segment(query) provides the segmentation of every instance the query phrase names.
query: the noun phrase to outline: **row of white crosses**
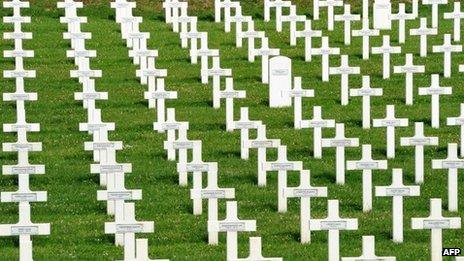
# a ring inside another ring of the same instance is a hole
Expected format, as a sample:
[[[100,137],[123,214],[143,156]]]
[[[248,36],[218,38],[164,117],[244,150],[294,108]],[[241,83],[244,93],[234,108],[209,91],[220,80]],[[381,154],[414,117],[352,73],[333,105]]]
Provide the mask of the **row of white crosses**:
[[[77,9],[83,8],[83,3],[71,0],[56,3],[58,7],[64,9],[65,15],[59,19],[67,25],[67,31],[62,35],[71,41],[71,50],[67,52],[67,56],[74,59],[77,69],[71,71],[71,77],[77,78],[83,87],[82,92],[75,93],[75,100],[83,100],[83,105],[87,110],[88,117],[87,122],[79,124],[79,130],[92,134],[92,141],[84,144],[85,150],[92,151],[94,163],[90,168],[91,173],[99,175],[100,179],[100,185],[106,189],[97,191],[97,200],[107,201],[107,214],[114,217],[114,222],[105,222],[105,233],[115,235],[115,245],[124,247],[124,260],[148,260],[148,241],[143,239],[136,239],[136,233],[153,233],[155,224],[151,221],[136,221],[135,216],[135,204],[125,201],[142,200],[142,190],[125,188],[125,173],[132,172],[132,165],[127,163],[117,163],[116,158],[116,152],[124,147],[121,141],[109,141],[107,132],[115,130],[115,124],[111,122],[103,122],[100,109],[96,108],[96,101],[108,99],[108,94],[104,92],[98,92],[95,88],[95,79],[101,77],[102,71],[90,69],[90,58],[96,57],[96,51],[86,49],[85,40],[91,39],[91,33],[81,32],[81,24],[88,20],[84,17],[78,17]]]
[[[40,124],[36,123],[27,123],[26,118],[25,101],[36,101],[38,98],[37,93],[26,92],[25,87],[25,78],[35,78],[36,74],[35,70],[27,70],[24,66],[24,58],[29,58],[34,57],[34,50],[23,50],[23,40],[32,39],[32,32],[22,32],[22,24],[31,22],[31,17],[21,15],[21,10],[31,7],[28,1],[13,0],[3,2],[3,8],[13,10],[12,15],[3,17],[3,25],[12,24],[14,28],[13,32],[3,32],[3,38],[9,40],[14,40],[14,50],[5,50],[3,54],[5,58],[14,58],[16,67],[12,70],[3,70],[3,78],[14,79],[15,87],[15,93],[3,93],[3,100],[7,101],[15,102],[16,108],[16,123],[7,123],[3,124],[3,132],[8,133],[16,133],[17,138],[17,142],[6,142],[1,145],[4,152],[17,152],[17,164],[13,165],[2,165],[2,175],[17,175],[18,179],[18,190],[11,192],[1,192],[1,203],[13,202],[18,203],[19,215],[18,222],[14,224],[0,224],[0,236],[15,236],[19,237],[19,260],[24,261],[29,261],[33,259],[32,235],[50,235],[50,223],[33,223],[31,220],[31,202],[43,202],[47,201],[47,191],[32,191],[29,186],[30,179],[30,175],[36,175],[45,174],[45,165],[29,163],[29,153],[42,151],[42,142],[29,142],[27,138],[28,132],[40,132]]]

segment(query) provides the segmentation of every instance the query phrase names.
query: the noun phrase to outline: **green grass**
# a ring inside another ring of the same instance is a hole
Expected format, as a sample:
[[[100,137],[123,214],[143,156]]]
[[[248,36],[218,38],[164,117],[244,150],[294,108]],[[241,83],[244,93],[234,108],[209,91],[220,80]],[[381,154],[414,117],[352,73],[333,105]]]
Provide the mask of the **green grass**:
[[[330,34],[331,44],[340,47],[343,54],[350,54],[350,65],[361,66],[362,74],[371,76],[372,86],[384,88],[384,96],[372,98],[372,118],[384,118],[386,104],[395,104],[397,116],[409,118],[411,127],[398,129],[396,138],[414,135],[413,121],[426,122],[426,134],[440,137],[440,146],[426,148],[425,180],[420,197],[406,198],[404,204],[404,244],[394,244],[391,240],[391,199],[374,197],[374,210],[370,213],[362,213],[361,174],[357,171],[347,171],[345,186],[335,185],[335,150],[325,148],[323,160],[312,159],[312,130],[293,130],[293,108],[271,109],[267,106],[268,94],[267,86],[260,83],[261,62],[247,63],[246,47],[239,49],[235,48],[234,32],[225,34],[222,25],[213,23],[212,1],[191,1],[192,13],[200,17],[199,29],[209,33],[210,47],[220,49],[222,66],[233,70],[235,89],[247,90],[247,98],[235,103],[236,117],[241,106],[249,106],[251,118],[262,120],[268,127],[268,137],[281,139],[288,147],[288,159],[304,161],[304,168],[311,170],[313,185],[329,187],[329,199],[340,199],[340,215],[359,219],[359,231],[341,232],[341,256],[357,256],[361,255],[361,235],[375,235],[378,255],[396,255],[399,260],[428,260],[430,232],[410,230],[410,218],[429,216],[429,198],[442,197],[445,209],[447,200],[447,175],[445,171],[431,170],[430,159],[445,158],[447,143],[459,141],[459,128],[445,126],[445,117],[457,116],[464,93],[457,65],[464,62],[462,55],[453,55],[453,78],[441,80],[442,86],[453,86],[453,95],[441,98],[441,129],[430,128],[430,97],[417,96],[417,87],[430,85],[430,74],[442,72],[443,55],[431,54],[426,58],[419,58],[418,38],[408,37],[402,51],[415,53],[415,64],[426,64],[426,74],[415,77],[415,105],[404,105],[404,76],[395,74],[388,80],[382,80],[381,56],[375,55],[368,61],[361,60],[361,39],[354,38],[351,47],[344,46],[342,24],[336,24],[336,30]],[[26,60],[26,68],[37,70],[37,79],[26,80],[26,90],[39,93],[39,101],[27,103],[27,122],[41,123],[41,133],[29,133],[29,141],[43,141],[43,152],[31,154],[31,162],[46,164],[46,175],[31,178],[31,189],[49,191],[48,202],[32,204],[32,218],[34,222],[51,222],[52,235],[33,237],[35,260],[109,260],[122,259],[122,248],[113,246],[113,235],[104,235],[104,223],[112,220],[105,212],[106,204],[96,200],[96,191],[100,189],[97,176],[90,174],[91,153],[84,151],[83,142],[90,140],[89,135],[78,131],[78,123],[86,121],[86,111],[73,98],[73,93],[82,89],[81,85],[68,75],[74,64],[65,57],[70,42],[61,38],[65,28],[59,21],[62,11],[55,9],[55,0],[31,1],[31,8],[23,13],[32,16],[32,23],[25,26],[25,31],[33,31],[34,39],[25,42],[25,49],[35,50],[35,58]],[[126,188],[143,188],[143,200],[135,202],[137,220],[154,220],[156,225],[155,233],[137,236],[149,239],[149,256],[177,260],[225,260],[225,236],[221,235],[219,247],[207,245],[206,216],[192,216],[188,189],[177,186],[176,164],[166,160],[163,142],[166,137],[152,130],[152,123],[156,118],[156,112],[148,108],[143,96],[146,86],[140,85],[135,75],[136,66],[132,64],[107,0],[90,0],[80,14],[88,17],[89,23],[83,26],[83,31],[91,32],[94,38],[86,43],[88,48],[97,50],[98,57],[91,62],[92,68],[103,70],[103,78],[97,80],[97,90],[109,92],[109,101],[98,102],[104,121],[116,122],[116,131],[110,134],[110,140],[123,140],[125,147],[118,155],[118,161],[133,163],[133,173],[126,175]],[[325,260],[327,253],[327,232],[312,232],[312,244],[306,245],[299,244],[299,204],[297,200],[289,200],[289,212],[277,214],[276,173],[268,173],[268,187],[259,189],[256,184],[256,151],[252,152],[249,162],[240,159],[239,132],[225,133],[225,107],[215,111],[211,105],[211,87],[199,82],[199,65],[190,65],[188,51],[180,48],[180,38],[164,23],[160,1],[139,1],[135,14],[145,17],[140,29],[151,33],[150,47],[159,50],[158,68],[168,68],[167,89],[178,91],[179,99],[167,102],[167,107],[175,107],[177,119],[190,122],[189,138],[203,140],[203,160],[219,162],[219,183],[221,187],[235,187],[240,218],[257,220],[257,232],[239,234],[239,256],[248,255],[248,236],[262,236],[264,256],[281,256],[288,260]],[[361,99],[354,98],[346,108],[339,103],[340,77],[332,77],[328,84],[320,80],[320,57],[315,57],[312,63],[305,63],[303,42],[299,41],[297,48],[288,45],[288,25],[284,26],[284,33],[276,33],[273,22],[263,23],[261,1],[243,1],[244,13],[254,16],[257,29],[266,31],[271,46],[281,48],[281,53],[292,58],[294,75],[303,77],[303,87],[315,89],[316,97],[304,100],[304,118],[311,118],[313,105],[322,105],[324,117],[345,123],[348,137],[360,137],[360,144],[372,144],[374,159],[385,159],[385,130],[380,128],[361,129]],[[397,147],[397,158],[389,161],[389,171],[374,171],[374,186],[391,184],[391,168],[403,168],[405,184],[413,184],[414,152],[412,148]],[[18,240],[13,237],[0,238],[0,260],[14,260],[18,258]],[[0,203],[0,223],[15,223],[18,215],[17,203]],[[443,233],[445,247],[464,247],[462,230],[448,230]],[[1,123],[15,122],[15,108],[12,103],[1,102]],[[312,217],[326,217],[327,198],[312,200]],[[17,177],[1,176],[0,191],[15,191]],[[1,165],[17,162],[15,153],[0,153]],[[0,83],[3,92],[14,92],[14,82],[1,78]],[[347,149],[347,160],[360,159],[360,148]],[[440,34],[452,32],[451,21],[440,21]],[[1,58],[1,70],[14,68],[13,60]],[[392,55],[392,65],[404,65],[404,55]],[[350,78],[350,87],[360,87],[361,75]],[[296,1],[299,11],[309,15],[310,8],[304,8],[304,1]],[[298,173],[290,173],[288,185],[298,184]],[[429,46],[442,43],[442,36],[429,38]],[[2,40],[1,51],[13,48],[13,42]],[[462,207],[464,177],[459,175],[461,207]],[[397,24],[393,23],[392,42],[397,45]],[[4,134],[1,142],[15,141],[15,135]],[[371,40],[371,46],[381,46],[381,36]],[[430,7],[420,9],[422,16],[430,15]],[[327,28],[321,19],[313,25],[317,28]],[[220,216],[224,218],[225,204],[223,200],[220,204]],[[332,57],[331,66],[338,66],[340,57]],[[334,130],[326,130],[323,137],[333,137]],[[407,23],[408,28],[419,27],[416,21]],[[1,26],[1,32],[13,30],[10,26]],[[268,153],[271,160],[276,158],[276,151]],[[2,16],[11,14],[3,9]],[[358,3],[353,10],[360,12]],[[444,211],[447,216],[458,215]]]

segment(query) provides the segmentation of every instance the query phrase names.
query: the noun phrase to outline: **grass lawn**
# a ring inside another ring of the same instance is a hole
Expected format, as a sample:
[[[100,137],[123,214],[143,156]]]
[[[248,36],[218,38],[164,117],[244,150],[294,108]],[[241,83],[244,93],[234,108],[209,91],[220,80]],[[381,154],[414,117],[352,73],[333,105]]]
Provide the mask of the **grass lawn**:
[[[235,48],[235,32],[224,33],[223,24],[214,24],[213,1],[190,1],[191,13],[199,17],[199,30],[208,32],[210,47],[220,49],[222,68],[232,68],[236,89],[246,90],[247,98],[235,102],[235,116],[239,117],[239,107],[248,106],[251,119],[261,120],[267,125],[268,137],[281,139],[288,148],[288,159],[304,161],[304,168],[311,170],[313,185],[328,187],[329,199],[340,199],[340,215],[359,219],[359,230],[341,233],[341,256],[359,256],[361,252],[361,235],[376,235],[377,255],[394,255],[400,260],[429,260],[430,231],[414,231],[410,229],[410,218],[429,216],[429,198],[442,198],[445,210],[447,206],[447,171],[431,170],[431,159],[446,158],[448,143],[459,142],[459,128],[446,126],[445,118],[459,115],[459,105],[463,100],[462,75],[458,71],[458,64],[464,63],[463,55],[453,55],[452,78],[441,78],[441,86],[453,86],[453,95],[441,98],[441,129],[430,128],[430,97],[418,96],[416,88],[430,86],[430,74],[443,73],[443,55],[430,53],[427,58],[419,58],[419,39],[408,35],[401,55],[392,55],[391,65],[404,65],[404,53],[414,53],[414,63],[426,65],[426,75],[415,75],[414,106],[404,105],[404,76],[393,74],[389,80],[382,80],[382,57],[374,54],[368,62],[361,59],[361,38],[353,38],[351,46],[343,46],[343,23],[336,23],[336,30],[329,33],[331,45],[340,47],[342,54],[350,54],[350,65],[361,66],[362,75],[371,75],[371,86],[383,88],[384,96],[372,98],[372,118],[384,118],[386,104],[395,104],[397,117],[409,117],[410,127],[397,129],[397,157],[389,162],[389,171],[374,171],[373,185],[390,185],[392,168],[403,168],[406,185],[414,182],[414,149],[399,147],[399,137],[413,136],[413,122],[425,122],[425,134],[440,138],[440,146],[425,148],[425,182],[421,187],[421,196],[404,199],[404,244],[396,244],[391,241],[391,198],[374,198],[373,212],[362,213],[361,172],[347,170],[345,186],[335,185],[335,149],[324,149],[322,160],[312,158],[312,130],[293,130],[293,108],[273,109],[268,108],[268,88],[260,82],[261,68],[260,58],[254,64],[247,61],[246,43],[242,49]],[[56,1],[36,0],[22,14],[32,16],[32,23],[24,26],[24,31],[33,32],[34,39],[25,41],[24,48],[35,51],[35,58],[25,59],[26,69],[37,69],[37,79],[26,79],[26,91],[39,93],[39,101],[26,104],[28,122],[41,124],[41,132],[28,134],[29,141],[43,141],[43,151],[31,154],[30,163],[46,164],[46,175],[31,178],[31,189],[48,191],[48,202],[32,204],[32,218],[34,222],[51,222],[51,236],[38,236],[33,238],[34,259],[39,260],[108,260],[123,259],[122,248],[113,246],[113,235],[104,235],[104,223],[114,219],[105,214],[106,204],[96,200],[96,191],[100,189],[97,176],[90,173],[91,153],[84,151],[84,143],[92,137],[79,131],[78,124],[87,120],[86,112],[73,96],[82,86],[68,75],[74,67],[73,62],[66,58],[66,50],[70,49],[69,42],[61,37],[66,27],[58,21],[64,11],[55,9]],[[207,245],[207,215],[195,216],[191,214],[192,205],[189,189],[177,186],[176,162],[168,161],[162,143],[167,137],[152,130],[152,124],[156,119],[156,111],[148,108],[142,93],[148,88],[141,85],[135,75],[136,66],[132,64],[108,0],[88,0],[79,15],[89,17],[82,29],[94,37],[87,42],[87,48],[97,50],[97,58],[91,60],[92,69],[102,69],[103,77],[97,80],[97,90],[109,92],[109,101],[98,102],[104,121],[116,122],[116,131],[110,134],[110,139],[124,142],[125,147],[118,155],[118,162],[133,164],[133,172],[126,175],[126,187],[143,189],[143,200],[135,202],[137,220],[155,221],[155,233],[137,236],[149,239],[149,256],[174,260],[225,260],[225,236],[221,234],[219,247]],[[176,119],[190,122],[189,138],[203,140],[203,160],[219,162],[219,186],[235,188],[240,218],[257,220],[257,232],[239,234],[239,255],[248,256],[248,236],[262,236],[264,256],[282,256],[286,260],[325,260],[327,255],[327,232],[312,232],[312,244],[299,244],[299,200],[289,200],[289,211],[284,214],[277,213],[277,173],[268,173],[268,187],[258,189],[256,173],[256,151],[252,150],[249,161],[240,160],[240,132],[225,132],[225,106],[213,110],[211,85],[200,84],[200,66],[190,64],[188,50],[180,48],[179,36],[165,24],[160,0],[140,0],[134,13],[144,17],[140,30],[150,32],[149,47],[159,50],[158,68],[167,68],[166,89],[178,91],[179,99],[167,102],[167,106],[176,108]],[[322,105],[323,116],[345,123],[347,137],[360,137],[360,144],[372,144],[374,159],[386,159],[385,128],[361,129],[361,98],[351,98],[348,106],[340,106],[340,76],[332,76],[329,83],[321,82],[321,57],[314,57],[311,63],[304,62],[304,43],[300,39],[297,47],[289,46],[289,24],[284,25],[283,33],[276,33],[274,21],[265,24],[262,19],[262,1],[242,1],[244,14],[253,15],[258,30],[265,30],[271,46],[281,48],[281,54],[292,58],[294,75],[303,77],[303,87],[315,89],[316,98],[304,99],[304,119],[312,117],[312,106]],[[0,260],[14,260],[18,258],[18,242],[16,237],[0,238]],[[443,231],[443,246],[464,248],[463,229]],[[0,223],[16,223],[18,216],[17,203],[0,203]],[[15,105],[3,101],[0,105],[1,123],[15,123]],[[326,216],[327,198],[312,199],[312,216],[319,219]],[[443,42],[442,34],[452,32],[451,20],[440,20],[439,37],[429,37],[429,47]],[[0,191],[16,191],[16,176],[1,176]],[[359,159],[362,151],[360,147],[347,149],[346,160]],[[14,82],[1,78],[0,83],[2,92],[14,92]],[[1,152],[1,164],[16,163],[16,154]],[[310,15],[307,1],[294,1],[300,13]],[[14,68],[13,59],[0,58],[2,71]],[[350,88],[361,87],[361,75],[350,77]],[[392,45],[399,45],[396,21],[391,32]],[[13,41],[1,40],[1,51],[13,49]],[[290,173],[288,185],[295,186],[299,180],[297,173]],[[315,28],[326,29],[325,18],[313,23]],[[462,207],[464,177],[459,175],[460,197]],[[4,134],[1,142],[15,141],[15,134]],[[421,6],[420,15],[430,17],[431,8]],[[371,46],[381,46],[381,36],[371,40]],[[225,201],[220,202],[220,218],[225,216]],[[464,212],[450,213],[444,210],[444,215],[464,217]],[[339,57],[334,56],[329,63],[333,66],[339,66]],[[323,131],[323,137],[333,137],[334,129]],[[420,26],[417,20],[406,24],[408,29]],[[12,31],[11,25],[0,25],[1,32]],[[269,160],[276,159],[276,150],[268,153]],[[10,15],[10,10],[0,9],[2,16]],[[360,12],[360,3],[352,5],[355,12]],[[451,3],[440,12],[452,10]],[[359,29],[362,23],[356,23],[352,29]],[[320,18],[327,17],[324,9]],[[320,46],[317,38],[313,46]]]

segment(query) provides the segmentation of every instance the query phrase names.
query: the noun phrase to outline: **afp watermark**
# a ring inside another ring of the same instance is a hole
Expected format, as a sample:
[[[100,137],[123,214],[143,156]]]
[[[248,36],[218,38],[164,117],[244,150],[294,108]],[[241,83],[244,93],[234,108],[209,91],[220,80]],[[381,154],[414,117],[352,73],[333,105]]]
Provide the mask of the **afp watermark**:
[[[462,253],[460,248],[443,248],[442,251],[442,256],[460,256],[461,254]]]

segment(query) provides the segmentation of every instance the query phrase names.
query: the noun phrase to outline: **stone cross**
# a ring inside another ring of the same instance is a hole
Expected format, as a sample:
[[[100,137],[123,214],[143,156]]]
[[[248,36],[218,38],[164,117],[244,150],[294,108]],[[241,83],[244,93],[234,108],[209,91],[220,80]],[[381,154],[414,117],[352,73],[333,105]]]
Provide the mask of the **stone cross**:
[[[202,79],[207,79],[212,76],[213,82],[213,86],[212,90],[213,96],[213,108],[217,109],[220,108],[220,95],[221,77],[231,77],[232,75],[232,70],[230,69],[224,69],[220,67],[220,57],[215,55],[212,59],[212,67],[204,71],[202,71],[202,75],[203,75]]]
[[[461,11],[461,2],[454,2],[454,8],[453,12],[445,13],[444,14],[444,19],[453,19],[454,26],[453,39],[454,41],[459,42],[460,42],[461,38],[461,20],[464,19],[464,12]]]
[[[192,21],[192,17],[188,16],[188,2],[179,2],[179,3],[176,7],[176,8],[173,8],[173,13],[177,8],[177,13],[175,15],[174,12],[171,19],[172,21],[172,30],[177,33],[180,32],[180,26],[181,28],[183,23],[184,24]]]
[[[349,101],[349,75],[354,74],[360,74],[360,67],[356,67],[352,66],[349,65],[349,55],[341,55],[341,65],[338,67],[330,67],[329,72],[329,74],[334,75],[341,75],[341,96],[340,100],[342,106],[348,105]]]
[[[272,162],[267,161],[262,164],[263,169],[266,173],[269,171],[278,171],[278,188],[277,192],[278,200],[278,212],[283,213],[287,212],[287,199],[283,192],[287,186],[287,171],[301,171],[303,168],[303,163],[300,161],[289,161],[287,158],[287,147],[282,145],[278,147],[278,157],[276,161],[270,161]]]
[[[395,118],[395,109],[394,105],[387,105],[386,110],[386,117],[382,119],[373,119],[373,127],[386,127],[386,132],[387,154],[387,158],[392,159],[390,158],[395,158],[395,148],[396,144],[395,139],[395,129],[398,127],[406,127],[410,124],[408,118]]]
[[[460,126],[460,156],[463,157],[464,157],[464,103],[461,103],[460,108],[460,115],[457,117],[448,117],[447,120],[447,125],[450,126]]]
[[[165,9],[165,21],[168,25],[169,24],[173,23],[173,18],[175,18],[179,16],[179,10],[188,6],[188,3],[186,2],[182,2],[178,0],[165,0],[162,5],[163,9]]]
[[[305,42],[305,61],[307,61],[308,62],[312,60],[312,54],[311,56],[312,46],[312,38],[315,37],[322,37],[322,31],[318,30],[314,30],[310,27],[312,27],[312,21],[310,20],[306,20],[305,22],[305,26],[304,30],[295,32],[295,37],[298,38],[304,38]]]
[[[384,34],[383,39],[383,45],[379,47],[372,47],[372,53],[375,54],[382,54],[383,58],[383,79],[389,79],[390,77],[390,68],[391,70],[390,62],[390,58],[391,54],[400,53],[401,53],[401,47],[399,46],[391,46],[390,43],[390,36]]]
[[[262,254],[262,248],[261,237],[250,237],[249,240],[249,256],[246,258],[240,258],[229,260],[232,261],[281,261],[284,259],[277,257],[263,257]]]
[[[234,121],[233,124],[233,129],[240,129],[241,135],[241,143],[240,141],[241,147],[241,158],[245,160],[249,160],[249,148],[245,146],[249,139],[249,130],[252,129],[258,129],[258,128],[262,123],[262,121],[253,121],[249,119],[248,112],[248,107],[241,107],[240,112],[240,118],[238,121]]]
[[[430,249],[431,253],[430,255],[432,261],[442,261],[442,229],[461,229],[461,217],[443,217],[442,212],[442,203],[440,198],[431,198],[430,201],[430,213],[429,217],[423,218],[411,218],[411,229],[427,229],[431,230],[431,242]]]
[[[176,121],[175,116],[175,109],[173,108],[168,108],[167,111],[167,117],[165,122],[154,122],[153,125],[153,129],[161,133],[167,132],[167,141],[169,142],[173,142],[176,138],[176,131],[180,132],[180,128],[181,129],[189,130],[189,122],[186,122]],[[168,148],[167,151],[167,159],[171,161],[175,160],[176,156],[176,150],[173,148]]]
[[[148,60],[153,58],[153,65],[155,60],[158,56],[158,50],[150,50],[145,47],[147,46],[145,46],[138,50],[130,50],[129,53],[129,57],[133,57],[133,58],[138,60],[138,64],[140,64],[140,69],[141,71],[145,70],[149,68],[149,64]],[[148,84],[148,77],[146,76],[140,76],[140,83],[144,85]]]
[[[438,28],[439,18],[439,5],[446,4],[448,3],[448,0],[422,0],[422,5],[432,5],[432,27],[434,28]]]
[[[183,48],[187,48],[189,45],[189,39],[190,41],[190,47],[193,51],[198,49],[198,44],[199,38],[201,41],[201,36],[203,32],[199,32],[197,26],[197,17],[193,17],[193,18],[190,22],[190,26],[189,30],[182,31],[180,32],[181,46]]]
[[[431,95],[431,124],[433,128],[439,128],[440,122],[440,105],[439,101],[440,95],[452,95],[452,87],[444,87],[440,86],[439,81],[439,74],[432,74],[431,79],[431,86],[427,87],[423,87],[419,88],[419,95]]]
[[[215,22],[217,23],[221,22],[221,10],[224,9],[224,17],[230,17],[231,9],[234,8],[238,7],[240,4],[240,2],[233,1],[229,0],[216,0],[214,1],[215,11]]]
[[[265,22],[269,22],[270,20],[270,14],[271,8],[275,8],[276,10],[276,21],[279,19],[281,19],[282,13],[282,9],[285,7],[289,7],[293,4],[292,3],[291,1],[279,0],[265,0],[264,3],[264,20]]]
[[[261,72],[262,83],[266,84],[269,83],[269,58],[272,56],[276,56],[280,55],[280,50],[277,48],[269,48],[268,38],[266,37],[265,37],[261,39],[261,48],[259,49],[255,49],[251,52],[252,54],[252,59],[254,62],[255,56],[261,56],[262,58],[262,74]]]
[[[302,120],[301,124],[301,128],[314,128],[313,135],[313,157],[317,159],[322,158],[322,128],[335,128],[335,120],[331,119],[323,119],[321,113],[321,106],[313,106],[313,119],[309,120]]]
[[[372,145],[362,145],[362,159],[355,161],[347,161],[347,170],[362,170],[362,176],[363,198],[363,211],[368,212],[372,210],[372,170],[386,170],[388,165],[386,160],[376,160],[372,159]]]
[[[250,62],[254,62],[254,57],[252,53],[253,50],[255,50],[255,39],[261,39],[265,37],[265,32],[263,31],[256,31],[254,25],[254,21],[252,20],[247,22],[247,31],[244,31],[240,33],[237,33],[239,37],[243,39],[244,38],[248,40],[248,61]]]
[[[328,214],[327,218],[323,219],[310,219],[309,221],[310,231],[328,231],[328,261],[336,261],[340,260],[340,249],[339,235],[341,230],[358,230],[358,220],[349,218],[341,218],[339,214],[339,200],[328,200]]]
[[[294,88],[290,91],[289,95],[294,99],[294,128],[297,129],[301,129],[302,115],[302,98],[308,98],[313,97],[315,96],[314,91],[315,90],[309,89],[302,89],[301,77],[294,77]]]
[[[344,12],[343,14],[335,15],[334,20],[344,22],[344,44],[346,45],[350,45],[351,43],[351,23],[354,21],[359,21],[361,20],[361,16],[356,14],[352,14],[351,11],[351,5],[345,3],[344,8]]]
[[[398,20],[398,32],[399,36],[398,37],[398,41],[400,44],[405,43],[406,35],[406,20],[415,20],[416,16],[412,13],[411,14],[407,13],[406,12],[405,3],[400,3],[399,5],[399,9],[398,13],[394,14],[393,13],[390,17],[391,21]]]
[[[404,73],[405,75],[405,101],[406,105],[411,105],[413,104],[414,90],[413,78],[414,74],[420,73],[424,73],[425,71],[425,66],[423,65],[414,65],[413,60],[413,54],[408,53],[407,55],[406,53],[406,58],[405,65],[399,66],[394,66],[394,73]]]
[[[132,16],[132,9],[136,8],[136,3],[134,2],[129,2],[126,0],[114,0],[116,1],[110,3],[111,8],[115,9],[116,13],[116,22],[120,22],[122,18],[130,16]]]
[[[458,158],[458,145],[455,143],[448,143],[448,158],[441,160],[432,160],[432,169],[448,169],[448,210],[452,212],[458,212],[458,169],[464,169],[464,160]]]
[[[334,7],[339,6],[343,6],[343,1],[341,0],[319,0],[319,6],[322,7],[327,7],[327,16],[328,14],[327,23],[328,29],[329,31],[333,31],[334,29]]]
[[[136,70],[136,76],[141,78],[146,78],[147,80],[148,88],[148,92],[154,92],[156,91],[159,78],[157,77],[167,77],[167,70],[165,69],[160,69],[156,68],[155,61],[155,57],[149,57],[147,60],[147,65],[145,69],[140,69]],[[156,100],[151,98],[148,102],[148,107],[151,108],[156,108]]]
[[[343,257],[342,256],[341,261],[353,261],[368,260],[389,261],[396,261],[396,257],[392,256],[377,256],[375,253],[375,236],[363,236],[362,239],[362,255],[358,257]]]
[[[391,23],[392,25],[391,17],[392,9],[391,4],[391,0],[375,0],[373,6],[373,26],[375,29],[390,30],[391,30]],[[363,8],[363,19],[368,19],[369,8],[368,7],[368,0],[364,0],[366,5],[364,10]]]
[[[256,148],[258,151],[258,187],[265,187],[267,182],[266,183],[267,177],[266,179],[267,174],[263,167],[263,163],[267,161],[266,157],[267,153],[267,149],[272,148],[278,148],[280,145],[280,139],[268,139],[266,136],[266,125],[263,124],[257,127],[257,139],[248,140],[245,144],[245,148]]]
[[[358,89],[351,89],[350,92],[350,96],[361,96],[362,98],[362,125],[364,129],[368,129],[370,128],[371,118],[371,100],[370,102],[371,97],[380,96],[384,95],[383,94],[383,89],[379,88],[371,88],[370,83],[370,76],[363,76],[362,81],[362,87]]]
[[[234,16],[231,16],[229,20],[231,21],[229,22],[234,22],[236,26],[235,33],[236,31],[236,47],[241,48],[242,46],[242,39],[240,36],[243,31],[242,29],[243,27],[243,23],[247,23],[253,20],[251,16],[244,16],[242,13],[242,9],[240,5],[236,7]],[[227,21],[226,19],[226,23],[227,25]]]
[[[439,142],[438,137],[428,137],[424,135],[424,126],[423,122],[415,122],[415,135],[411,137],[405,137],[400,139],[401,146],[415,146],[415,184],[422,184],[424,181],[424,146],[438,146]]]
[[[340,53],[340,48],[330,47],[329,44],[329,37],[322,37],[322,41],[321,46],[320,48],[313,48],[312,50],[314,55],[321,55],[322,57],[322,79],[325,83],[329,81],[329,56],[332,55],[339,55]]]
[[[296,46],[296,39],[297,23],[306,21],[306,16],[304,15],[297,15],[296,7],[297,6],[294,5],[290,6],[290,11],[288,15],[282,15],[281,19],[283,23],[284,22],[289,22],[290,26],[290,46]]]
[[[300,185],[297,187],[288,187],[284,188],[282,192],[286,198],[300,198],[300,243],[310,243],[310,238],[309,221],[311,218],[311,198],[316,197],[327,197],[327,187],[313,187],[310,183],[310,170],[300,170]]]
[[[216,221],[208,221],[208,232],[226,232],[227,248],[226,255],[228,260],[233,260],[238,258],[238,232],[250,231],[256,231],[256,220],[242,220],[238,218],[237,209],[237,201],[228,201],[226,204],[226,217],[224,220]]]
[[[240,90],[242,91],[235,90],[234,87],[233,78],[229,77],[230,78],[226,78],[226,85],[225,89],[220,91],[219,93],[219,97],[226,100],[226,130],[229,131],[233,131],[233,127],[234,109],[234,99],[242,99],[246,98],[246,91]]]
[[[165,102],[166,98],[168,100],[177,99],[177,91],[169,91],[165,90],[165,83],[164,78],[158,78],[157,81],[157,89],[153,91],[148,91],[144,93],[144,98],[150,101],[155,100],[157,101],[157,107],[156,105],[157,115],[157,122],[161,123],[165,121],[165,117],[166,113],[165,108]]]
[[[336,123],[336,133],[334,138],[322,138],[322,147],[336,147],[336,183],[340,185],[345,185],[345,147],[355,147],[359,146],[359,138],[345,138],[345,128],[343,123]]]
[[[449,78],[451,75],[451,62],[452,57],[451,56],[453,52],[456,52],[461,53],[463,49],[461,45],[452,45],[451,40],[451,35],[449,34],[445,34],[444,37],[444,41],[443,45],[439,45],[433,46],[433,52],[436,53],[443,53],[444,57],[444,77]]]
[[[201,39],[201,48],[197,50],[191,50],[190,52],[191,56],[194,55],[199,56],[201,60],[201,71],[206,70],[209,68],[209,57],[219,56],[219,50],[217,49],[209,49],[208,46],[208,37],[206,33],[203,33]],[[203,74],[202,79],[202,83],[207,82],[207,76]]]
[[[370,37],[373,36],[379,36],[381,32],[377,29],[370,29],[369,26],[369,20],[367,19],[363,19],[363,24],[362,29],[358,30],[353,30],[352,35],[358,37],[362,37],[363,41],[362,46],[362,55],[364,60],[368,60],[369,59],[370,45]]]
[[[420,186],[408,186],[403,184],[403,173],[402,169],[395,169],[395,167],[392,171],[392,184],[389,186],[375,186],[375,195],[381,197],[392,197],[393,202],[392,205],[392,209],[393,229],[393,241],[396,243],[403,243],[403,197],[416,196],[420,196]]]

